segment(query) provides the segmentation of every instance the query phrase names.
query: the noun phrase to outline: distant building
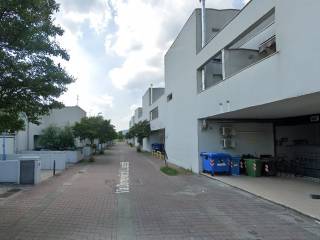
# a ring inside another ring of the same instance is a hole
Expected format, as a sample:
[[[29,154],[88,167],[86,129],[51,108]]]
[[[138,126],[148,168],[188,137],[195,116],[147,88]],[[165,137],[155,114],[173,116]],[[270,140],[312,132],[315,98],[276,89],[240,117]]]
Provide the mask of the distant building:
[[[16,134],[14,143],[14,147],[16,152],[27,150],[33,150],[37,147],[36,144],[37,140],[41,134],[42,130],[46,128],[51,125],[58,126],[58,127],[71,126],[75,124],[76,122],[80,122],[81,118],[85,117],[86,113],[83,109],[78,106],[72,106],[68,107],[65,107],[61,109],[57,109],[51,110],[49,115],[42,117],[40,125],[36,125],[31,123],[26,123],[25,129],[24,131],[20,131]]]

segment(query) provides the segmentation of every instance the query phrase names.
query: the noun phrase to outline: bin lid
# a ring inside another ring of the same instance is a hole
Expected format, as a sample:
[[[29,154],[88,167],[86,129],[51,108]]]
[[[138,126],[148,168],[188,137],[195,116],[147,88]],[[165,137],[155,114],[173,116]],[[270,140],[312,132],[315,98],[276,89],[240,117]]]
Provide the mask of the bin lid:
[[[231,155],[226,153],[212,152],[203,152],[199,155],[202,156],[206,156],[212,158],[231,158]]]

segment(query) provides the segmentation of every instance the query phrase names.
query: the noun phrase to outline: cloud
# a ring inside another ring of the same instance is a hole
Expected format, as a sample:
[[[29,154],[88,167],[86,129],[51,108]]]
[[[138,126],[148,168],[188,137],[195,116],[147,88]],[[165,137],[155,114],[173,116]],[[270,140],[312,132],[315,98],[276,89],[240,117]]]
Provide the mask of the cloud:
[[[63,19],[63,22],[66,22],[76,27],[83,22],[88,21],[90,25],[96,32],[96,33],[100,33],[105,30],[112,16],[111,10],[109,6],[105,0],[57,0],[60,4],[60,19]]]
[[[114,23],[117,27],[117,31],[107,37],[105,46],[107,54],[112,54],[125,58],[122,64],[109,72],[109,76],[115,87],[120,89],[129,88],[131,82],[136,82],[138,77],[142,77],[142,81],[144,81],[144,73],[148,73],[149,81],[148,85],[155,80],[158,81],[159,77],[163,79],[163,56],[184,23],[195,8],[200,6],[199,1],[171,0],[154,1],[138,0],[133,1],[121,0],[111,0],[110,2],[116,14],[113,19]],[[213,0],[208,3],[208,7],[223,8],[229,8],[233,7],[233,0]]]
[[[156,86],[164,86],[164,65],[163,58],[165,53],[194,9],[201,6],[197,0],[101,0],[57,0],[61,5],[60,12],[56,14],[56,22],[65,29],[65,33],[59,40],[62,47],[67,49],[71,57],[70,62],[63,62],[63,65],[70,74],[77,78],[76,82],[68,86],[68,92],[60,98],[67,105],[76,105],[78,94],[80,98],[79,105],[86,110],[89,115],[95,115],[102,112],[105,117],[111,118],[119,130],[127,128],[130,115],[135,108],[141,105],[141,96],[152,82]],[[212,0],[207,2],[208,7],[221,8],[241,7],[244,0]]]

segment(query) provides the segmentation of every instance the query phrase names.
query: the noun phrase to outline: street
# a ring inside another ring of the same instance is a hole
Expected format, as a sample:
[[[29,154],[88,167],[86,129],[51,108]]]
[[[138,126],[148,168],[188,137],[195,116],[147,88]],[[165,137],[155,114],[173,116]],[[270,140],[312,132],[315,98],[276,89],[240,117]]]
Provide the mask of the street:
[[[162,163],[158,160],[145,153],[137,153],[134,148],[129,148],[125,143],[120,143],[106,151],[105,155],[95,157],[97,162],[77,164],[61,174],[46,181],[37,186],[23,190],[6,199],[0,201],[0,240],[7,240],[21,239],[25,240],[64,239],[73,240],[132,239],[231,239],[301,239],[316,240],[320,239],[320,224],[310,218],[301,215],[291,210],[256,197],[250,194],[196,174],[192,175],[166,176],[159,169]]]

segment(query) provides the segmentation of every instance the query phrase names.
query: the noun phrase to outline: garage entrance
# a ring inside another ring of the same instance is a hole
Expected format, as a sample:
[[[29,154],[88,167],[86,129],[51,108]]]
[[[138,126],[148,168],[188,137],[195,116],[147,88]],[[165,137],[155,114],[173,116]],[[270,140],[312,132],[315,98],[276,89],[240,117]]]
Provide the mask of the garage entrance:
[[[284,173],[292,174],[295,176],[300,176],[316,178],[320,178],[320,115],[310,115],[312,116],[307,116],[292,118],[282,119],[275,122],[275,150],[278,162],[278,171]]]

